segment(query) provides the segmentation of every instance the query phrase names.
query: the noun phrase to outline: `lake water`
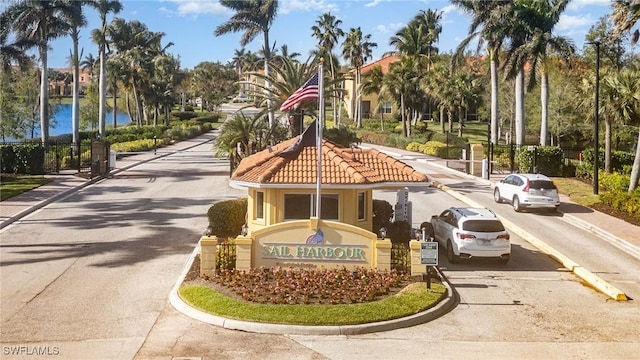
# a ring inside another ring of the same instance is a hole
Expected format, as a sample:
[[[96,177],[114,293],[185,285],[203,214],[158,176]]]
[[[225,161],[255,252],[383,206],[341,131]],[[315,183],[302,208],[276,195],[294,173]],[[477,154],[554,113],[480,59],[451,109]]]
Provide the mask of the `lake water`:
[[[55,136],[65,134],[72,134],[72,104],[61,104],[56,106],[57,110],[56,114],[52,118],[51,124],[55,124],[55,127],[50,127],[50,136]],[[130,123],[129,115],[125,113],[117,112],[117,125],[126,125]],[[113,127],[113,111],[107,111],[105,117],[105,122],[107,127]]]
[[[51,118],[50,122],[51,126],[49,132],[51,136],[55,136],[72,133],[72,104],[58,104],[56,107],[57,111]],[[117,112],[117,126],[130,124],[129,114]],[[105,118],[106,127],[108,128],[113,126],[113,111],[107,111]],[[35,138],[40,138],[40,129],[39,124],[34,134]],[[29,137],[30,133],[26,136]],[[86,130],[91,130],[90,128]]]

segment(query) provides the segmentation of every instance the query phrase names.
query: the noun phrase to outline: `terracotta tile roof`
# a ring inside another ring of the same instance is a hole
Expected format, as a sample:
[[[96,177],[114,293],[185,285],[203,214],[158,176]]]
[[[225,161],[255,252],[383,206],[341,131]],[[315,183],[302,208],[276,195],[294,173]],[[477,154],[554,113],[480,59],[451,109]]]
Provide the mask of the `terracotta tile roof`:
[[[396,55],[390,55],[385,57],[368,64],[364,65],[360,70],[362,75],[368,74],[374,67],[379,66],[381,67],[383,74],[387,74],[389,70],[390,65],[395,62],[399,61],[401,59]],[[355,68],[351,71],[355,73]]]
[[[301,135],[243,159],[230,179],[235,183],[252,183],[266,185],[294,184],[305,185],[315,185],[317,177],[317,148],[315,142],[315,125],[312,125]],[[362,186],[377,184],[381,185],[392,186],[396,183],[406,183],[427,182],[427,177],[406,164],[374,149],[343,148],[323,138],[322,143],[322,185]]]

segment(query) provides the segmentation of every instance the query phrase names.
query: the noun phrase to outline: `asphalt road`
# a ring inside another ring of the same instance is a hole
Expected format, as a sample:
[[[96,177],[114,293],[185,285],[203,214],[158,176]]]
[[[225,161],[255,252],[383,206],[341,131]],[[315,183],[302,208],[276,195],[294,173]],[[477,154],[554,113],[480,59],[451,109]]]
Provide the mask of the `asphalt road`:
[[[441,252],[441,268],[460,295],[460,304],[448,314],[427,324],[385,332],[350,336],[285,336],[249,333],[223,329],[191,319],[173,309],[168,300],[169,292],[178,278],[207,223],[206,210],[215,201],[247,195],[228,186],[228,164],[211,158],[211,142],[131,168],[46,207],[1,230],[0,255],[1,312],[0,357],[10,359],[58,358],[63,359],[170,359],[180,357],[198,359],[432,359],[602,359],[635,358],[640,352],[640,307],[635,301],[617,302],[586,286],[575,276],[518,236],[513,236],[513,260],[507,265],[479,261],[450,265]],[[415,224],[449,206],[465,204],[432,187],[411,189]],[[551,222],[560,228],[565,238],[587,239],[587,234],[577,229],[565,229],[554,217],[531,214],[513,214],[507,204],[497,209],[540,236],[547,237]],[[630,269],[609,274],[611,268],[595,259],[605,270],[601,273],[633,295],[638,293],[637,261],[625,260]],[[441,179],[492,207],[492,198],[483,199],[487,190],[469,180],[441,175]],[[395,202],[395,192],[377,191],[373,197]],[[424,171],[433,176],[442,170],[425,166]],[[34,356],[33,349],[50,351],[50,355]],[[625,257],[613,252],[608,257]]]

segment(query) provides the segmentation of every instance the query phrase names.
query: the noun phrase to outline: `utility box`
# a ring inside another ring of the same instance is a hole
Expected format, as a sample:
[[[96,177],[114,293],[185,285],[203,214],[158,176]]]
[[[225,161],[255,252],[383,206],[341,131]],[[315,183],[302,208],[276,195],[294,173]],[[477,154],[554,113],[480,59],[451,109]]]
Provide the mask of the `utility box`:
[[[117,154],[116,151],[112,150],[110,150],[109,153],[109,160],[108,165],[109,169],[114,169],[116,166],[116,158]]]
[[[482,172],[482,162],[484,154],[484,149],[483,145],[479,144],[473,144],[470,147],[471,158],[470,156],[471,163],[470,170],[470,174],[478,177],[482,177],[483,173]]]
[[[92,170],[91,177],[94,177],[106,174],[108,171],[108,166],[109,146],[107,142],[101,141],[93,141],[91,145],[91,168]]]

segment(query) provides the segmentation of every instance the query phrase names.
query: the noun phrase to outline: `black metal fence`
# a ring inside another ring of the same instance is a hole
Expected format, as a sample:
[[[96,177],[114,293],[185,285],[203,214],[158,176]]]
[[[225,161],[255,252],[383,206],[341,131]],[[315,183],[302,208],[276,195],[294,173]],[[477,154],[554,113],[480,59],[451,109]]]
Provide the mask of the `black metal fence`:
[[[229,241],[217,244],[216,251],[216,273],[218,273],[222,270],[232,270],[236,268],[236,244],[233,242],[227,242]]]
[[[109,144],[101,141],[95,141],[91,143],[85,142],[79,144],[68,142],[51,142],[45,145],[37,142],[5,142],[0,144],[3,149],[2,159],[5,164],[10,161],[15,162],[17,166],[3,166],[3,172],[22,174],[30,174],[28,167],[21,164],[31,161],[35,159],[21,159],[26,152],[21,149],[28,148],[39,148],[43,155],[41,160],[43,164],[37,164],[36,169],[44,174],[59,173],[63,171],[71,170],[75,171],[81,176],[89,178],[104,174],[108,171]]]
[[[410,253],[410,248],[408,243],[392,243],[391,256],[391,269],[397,271],[401,273],[410,273],[411,262]]]

